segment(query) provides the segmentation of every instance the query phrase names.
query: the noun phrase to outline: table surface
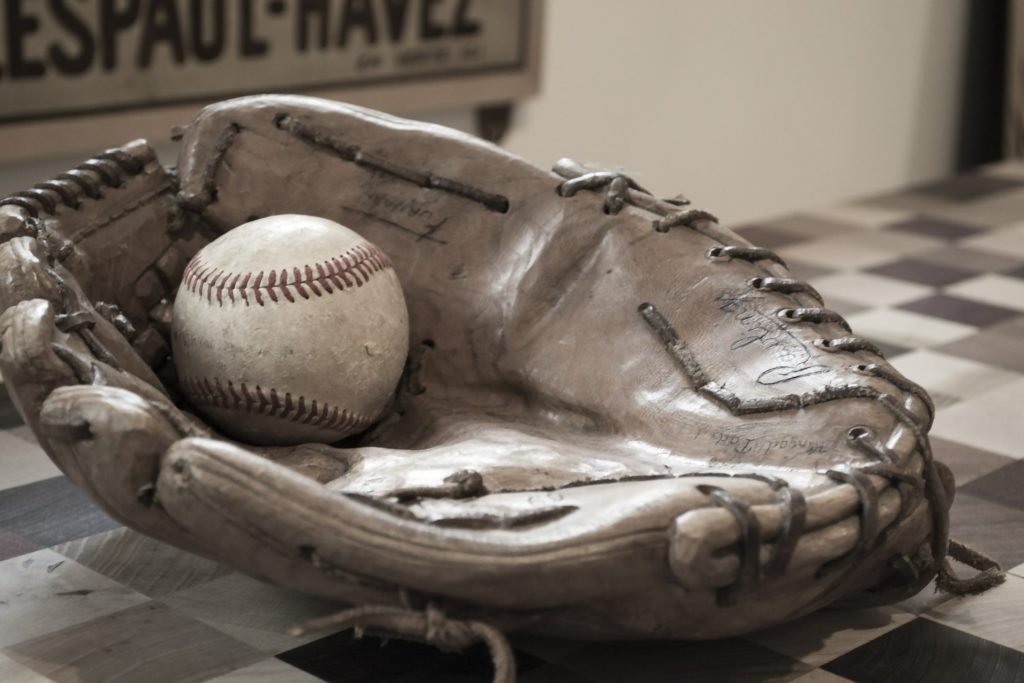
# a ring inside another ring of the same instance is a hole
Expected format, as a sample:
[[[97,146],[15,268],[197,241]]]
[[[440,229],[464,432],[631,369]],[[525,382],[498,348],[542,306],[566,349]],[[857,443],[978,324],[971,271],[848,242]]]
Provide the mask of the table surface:
[[[521,681],[689,681],[712,680],[791,681],[1024,681],[1024,327],[1024,166],[1010,163],[916,188],[743,226],[738,230],[757,244],[779,251],[797,276],[809,280],[861,335],[876,341],[896,367],[931,391],[939,408],[932,434],[936,455],[953,469],[959,487],[951,514],[952,536],[996,558],[1009,573],[1007,583],[981,596],[953,599],[928,589],[907,602],[883,608],[824,612],[744,638],[710,643],[587,643],[527,637],[514,637]],[[282,634],[295,621],[332,612],[338,607],[267,585],[128,531],[101,512],[50,463],[0,388],[0,680],[5,681],[376,681],[486,681],[492,673],[482,647],[460,656],[401,641],[357,640],[346,632],[297,640]]]

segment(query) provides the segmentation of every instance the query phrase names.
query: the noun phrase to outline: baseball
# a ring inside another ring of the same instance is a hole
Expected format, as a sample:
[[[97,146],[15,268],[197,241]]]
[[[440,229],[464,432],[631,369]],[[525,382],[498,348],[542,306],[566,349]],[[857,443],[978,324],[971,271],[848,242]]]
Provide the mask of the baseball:
[[[254,220],[231,230],[199,251],[185,269],[173,308],[172,350],[182,392],[203,415],[229,435],[254,444],[285,445],[307,442],[332,442],[365,429],[378,418],[387,406],[403,371],[408,349],[408,315],[400,283],[385,253],[352,230],[325,218],[286,214]]]

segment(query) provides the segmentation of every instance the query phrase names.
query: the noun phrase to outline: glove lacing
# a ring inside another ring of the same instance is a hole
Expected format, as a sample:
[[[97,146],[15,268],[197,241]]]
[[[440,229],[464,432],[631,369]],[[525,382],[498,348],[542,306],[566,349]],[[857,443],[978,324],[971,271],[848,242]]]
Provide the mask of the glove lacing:
[[[890,369],[874,363],[858,363],[853,371],[877,377],[918,398],[928,410],[924,422],[904,408],[894,397],[866,387],[744,402],[710,380],[674,329],[651,303],[642,303],[638,311],[700,391],[737,414],[796,408],[839,398],[874,398],[914,435],[924,468],[921,476],[906,469],[914,452],[902,462],[865,426],[853,426],[848,433],[854,446],[877,461],[863,465],[842,465],[824,473],[833,480],[853,486],[861,501],[861,521],[858,541],[853,551],[820,567],[818,576],[853,565],[855,560],[883,544],[889,532],[910,513],[923,494],[932,509],[931,553],[924,557],[895,556],[890,565],[902,567],[914,582],[936,573],[936,590],[959,596],[980,593],[1006,581],[998,562],[950,538],[946,492],[926,434],[936,414],[934,404],[924,389]],[[628,176],[614,171],[590,171],[571,159],[561,159],[552,170],[565,179],[555,188],[561,197],[572,197],[581,190],[604,191],[603,212],[614,216],[628,203],[660,216],[651,223],[655,231],[664,233],[676,225],[696,230],[721,243],[722,233],[705,229],[718,218],[707,212],[690,208],[687,198],[658,200]],[[719,590],[719,604],[732,604],[740,591],[752,589],[762,577],[783,571],[790,555],[773,558],[771,574],[760,569],[759,553],[753,551],[761,544],[756,518],[740,500],[719,487],[699,487],[716,505],[731,511],[741,529],[740,566],[736,583]],[[890,478],[901,495],[901,511],[888,529],[883,530],[878,519],[877,496],[866,475]],[[712,246],[705,254],[710,261],[770,261],[787,268],[785,261],[769,249],[724,243]],[[843,316],[823,306],[809,307],[799,305],[777,311],[777,315],[788,323],[836,324],[851,332]],[[789,295],[804,293],[822,303],[822,296],[808,284],[792,278],[764,275],[747,280],[752,289]],[[863,350],[882,357],[880,349],[868,340],[851,335],[815,341],[815,346],[825,351],[855,353]],[[776,545],[791,548],[802,529],[803,512],[790,497],[783,501],[784,525]],[[949,557],[978,570],[975,576],[963,579],[955,575]]]

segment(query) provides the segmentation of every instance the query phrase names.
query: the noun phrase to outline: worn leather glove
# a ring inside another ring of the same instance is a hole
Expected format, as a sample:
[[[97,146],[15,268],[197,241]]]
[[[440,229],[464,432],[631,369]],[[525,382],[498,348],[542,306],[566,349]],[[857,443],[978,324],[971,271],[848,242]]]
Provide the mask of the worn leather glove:
[[[726,637],[780,623],[832,603],[873,604],[905,599],[939,574],[941,586],[960,593],[999,582],[998,568],[954,545],[955,554],[986,570],[973,579],[957,580],[946,563],[952,475],[933,459],[927,436],[934,409],[925,391],[895,371],[774,254],[745,241],[682,199],[659,200],[622,173],[592,172],[564,159],[550,173],[466,134],[302,96],[260,96],[208,106],[184,132],[177,169],[163,169],[145,142],[133,142],[1,202],[0,367],[21,412],[57,465],[114,517],[141,532],[274,583],[360,607],[313,626],[352,625],[418,638],[455,650],[482,638],[493,649],[499,678],[511,677],[512,663],[501,632],[520,630],[583,639]],[[230,441],[205,426],[178,392],[168,345],[171,303],[189,258],[207,242],[249,219],[282,213],[322,215],[355,229],[390,255],[409,304],[412,352],[392,408],[371,430],[339,444],[265,448]]]

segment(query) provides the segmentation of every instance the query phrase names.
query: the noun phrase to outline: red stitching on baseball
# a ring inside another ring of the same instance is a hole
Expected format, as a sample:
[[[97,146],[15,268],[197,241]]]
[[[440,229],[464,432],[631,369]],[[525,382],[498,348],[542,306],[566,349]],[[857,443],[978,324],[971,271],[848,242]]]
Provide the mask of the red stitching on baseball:
[[[230,303],[236,303],[236,293],[246,307],[252,304],[250,294],[257,305],[265,306],[264,294],[277,304],[282,298],[293,304],[297,299],[293,291],[305,300],[365,284],[373,274],[393,266],[386,254],[372,243],[364,242],[351,248],[343,254],[317,263],[291,267],[291,272],[286,268],[269,270],[265,278],[265,271],[237,273],[223,271],[205,264],[199,254],[193,257],[183,272],[183,284],[186,290],[203,298],[212,306],[215,297],[218,305],[223,307],[225,295]]]
[[[371,424],[372,418],[313,399],[308,405],[305,397],[300,395],[295,399],[290,392],[283,392],[283,411],[277,413],[282,404],[279,392],[273,388],[269,389],[269,401],[264,389],[258,384],[251,390],[245,382],[235,384],[228,379],[226,389],[219,379],[199,378],[182,378],[179,383],[194,405],[242,411],[287,420],[322,430],[345,432],[360,431]]]

